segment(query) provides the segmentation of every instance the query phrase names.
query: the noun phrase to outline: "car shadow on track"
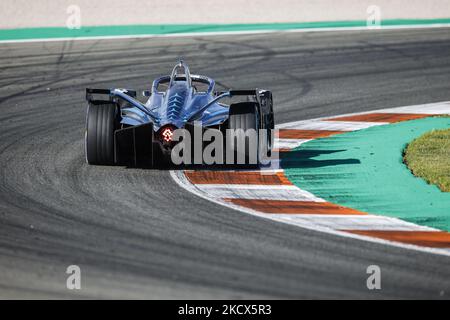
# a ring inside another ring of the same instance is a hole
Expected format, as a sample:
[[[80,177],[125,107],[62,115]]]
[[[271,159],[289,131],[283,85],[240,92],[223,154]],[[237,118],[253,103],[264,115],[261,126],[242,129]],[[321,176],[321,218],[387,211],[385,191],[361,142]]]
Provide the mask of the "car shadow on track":
[[[330,154],[342,152],[347,150],[304,150],[303,149],[285,152],[281,152],[279,157],[281,165],[281,168],[286,169],[299,168],[297,169],[308,168],[313,168],[328,167],[352,164],[359,164],[362,162],[358,159],[351,158],[345,159],[336,159],[322,160],[312,159],[324,154]],[[243,170],[241,171],[264,169],[264,167],[255,165],[219,164],[210,165],[206,164],[174,165],[165,161],[161,161],[151,165],[147,165],[131,166],[126,168],[168,171],[166,170],[211,170],[224,171],[228,170],[232,171]]]
[[[207,164],[202,164],[176,165],[166,162],[160,161],[162,162],[157,162],[152,165],[141,164],[136,166],[125,166],[125,168],[135,169],[152,170],[159,170],[163,171],[176,170],[209,170],[224,171],[228,170],[232,171],[241,170],[245,171],[246,170],[257,170],[261,168],[260,166],[253,164]]]
[[[329,154],[342,152],[347,150],[304,150],[300,149],[284,153],[281,154],[281,167],[286,169],[297,168],[314,168],[334,166],[352,164],[359,164],[362,162],[358,159],[349,158],[347,159],[340,159],[320,160],[312,159],[323,154]]]

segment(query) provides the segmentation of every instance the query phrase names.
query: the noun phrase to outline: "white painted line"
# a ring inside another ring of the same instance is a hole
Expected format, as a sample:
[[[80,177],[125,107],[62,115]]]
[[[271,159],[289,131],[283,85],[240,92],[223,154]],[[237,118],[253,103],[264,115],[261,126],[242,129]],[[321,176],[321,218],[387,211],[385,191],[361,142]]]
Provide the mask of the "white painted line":
[[[285,129],[308,130],[313,130],[336,131],[353,131],[357,130],[364,129],[374,126],[378,126],[388,124],[387,122],[370,122],[348,121],[334,121],[312,120],[304,120],[281,125],[277,127],[280,129]]]
[[[40,42],[70,41],[78,41],[101,40],[131,39],[161,38],[168,37],[188,37],[211,36],[225,35],[252,34],[268,33],[279,32],[285,32],[288,30],[258,30],[254,31],[234,31],[212,32],[195,32],[181,33],[159,34],[144,34],[128,35],[106,36],[78,37],[47,38],[33,39],[4,40],[0,40],[0,44],[5,43],[17,43]]]
[[[315,196],[309,192],[292,185],[237,185],[220,185],[196,184],[195,187],[200,191],[212,197],[221,199],[226,198],[256,199],[273,200],[288,200],[301,201],[324,202],[326,201]]]
[[[304,227],[311,227],[318,226],[335,230],[371,230],[394,231],[438,231],[436,229],[411,223],[398,219],[389,217],[373,215],[356,216],[332,215],[301,215],[277,214],[279,219],[289,221],[293,224]]]
[[[46,42],[69,41],[79,41],[102,40],[129,39],[172,37],[190,37],[213,36],[224,36],[228,35],[232,36],[237,35],[258,34],[277,33],[289,33],[328,32],[351,31],[359,31],[376,32],[401,29],[417,29],[440,28],[449,28],[450,24],[426,24],[422,25],[387,26],[383,26],[379,29],[373,29],[365,27],[351,27],[317,28],[290,29],[288,30],[272,30],[274,29],[260,30],[232,31],[208,32],[196,32],[182,33],[160,34],[144,34],[128,35],[106,36],[78,37],[45,38],[28,39],[0,40],[0,44],[19,43]]]

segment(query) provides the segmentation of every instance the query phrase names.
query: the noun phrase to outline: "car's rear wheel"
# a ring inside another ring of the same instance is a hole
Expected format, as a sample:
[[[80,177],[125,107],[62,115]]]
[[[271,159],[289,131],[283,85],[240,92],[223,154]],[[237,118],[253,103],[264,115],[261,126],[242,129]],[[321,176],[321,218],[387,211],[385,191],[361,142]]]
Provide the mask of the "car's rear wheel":
[[[114,132],[118,127],[118,108],[116,104],[106,101],[98,101],[100,102],[90,103],[88,109],[86,123],[85,144],[86,160],[88,164],[99,165],[114,165]]]
[[[226,144],[227,152],[233,152],[234,156],[235,164],[258,165],[260,160],[259,147],[259,136],[258,132],[260,128],[260,117],[257,103],[251,102],[243,102],[230,105],[228,124],[228,129],[231,129],[232,136],[227,135]],[[241,163],[243,159],[245,163]],[[227,163],[229,164],[228,158]]]

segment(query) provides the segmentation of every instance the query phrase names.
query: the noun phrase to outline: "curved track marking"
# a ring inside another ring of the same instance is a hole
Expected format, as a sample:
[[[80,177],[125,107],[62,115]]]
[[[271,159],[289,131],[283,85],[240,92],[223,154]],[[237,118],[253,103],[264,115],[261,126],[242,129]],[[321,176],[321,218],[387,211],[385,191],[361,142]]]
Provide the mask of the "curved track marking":
[[[317,231],[330,233],[342,236],[450,256],[450,233],[404,221],[400,219],[370,214],[330,203],[292,184],[285,176],[283,170],[266,170],[262,173],[257,171],[171,171],[172,178],[183,188],[213,202],[257,216]],[[300,121],[279,125],[276,147],[282,150],[292,149],[309,140],[362,129],[377,125],[382,125],[437,115],[450,114],[450,102],[443,102],[424,105],[418,105],[316,119]]]

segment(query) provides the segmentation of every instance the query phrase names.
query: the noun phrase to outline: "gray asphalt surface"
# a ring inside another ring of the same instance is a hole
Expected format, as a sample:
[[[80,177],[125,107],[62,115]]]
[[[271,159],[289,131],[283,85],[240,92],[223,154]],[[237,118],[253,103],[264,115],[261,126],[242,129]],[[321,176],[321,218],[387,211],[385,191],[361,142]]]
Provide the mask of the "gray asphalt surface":
[[[277,123],[316,117],[388,107],[450,100],[450,29],[429,29],[419,30],[328,33],[284,33],[280,34],[127,40],[0,44],[0,298],[366,298],[450,298],[450,258],[324,234],[261,219],[222,207],[188,193],[174,183],[166,170],[148,170],[87,166],[84,161],[83,141],[85,113],[84,87],[125,87],[143,89],[157,76],[167,73],[181,55],[188,63],[193,72],[209,75],[228,88],[268,88],[274,92]],[[72,264],[80,265],[82,274],[82,290],[67,291],[65,269]],[[382,272],[382,290],[369,291],[366,287],[366,267],[373,264],[380,265]]]

